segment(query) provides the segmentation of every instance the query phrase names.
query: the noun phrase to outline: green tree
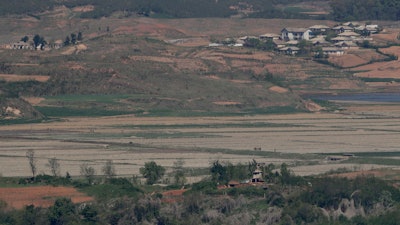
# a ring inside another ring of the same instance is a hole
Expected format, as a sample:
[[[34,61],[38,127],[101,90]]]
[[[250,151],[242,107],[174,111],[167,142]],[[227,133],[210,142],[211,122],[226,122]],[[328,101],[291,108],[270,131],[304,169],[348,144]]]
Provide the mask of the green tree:
[[[161,166],[156,164],[156,162],[152,161],[144,163],[144,167],[140,168],[140,172],[146,179],[146,183],[150,185],[154,184],[156,182],[163,176],[165,172],[165,168]]]
[[[40,48],[42,51],[44,47],[47,43],[44,38],[44,37],[41,36],[37,34],[33,37],[34,47],[36,48],[40,46]]]
[[[8,73],[7,74],[12,72],[11,66],[8,65],[3,62],[0,62],[0,72],[4,73]]]
[[[25,42],[25,43],[29,41],[29,37],[27,36],[23,36],[25,37],[21,38],[21,41]]]
[[[82,41],[83,40],[83,36],[82,32],[78,32],[77,39],[77,41]]]
[[[217,160],[213,162],[211,167],[210,170],[212,176],[212,180],[215,182],[221,182],[225,183],[228,182],[229,178],[227,176],[227,171],[226,167],[223,166],[219,161],[220,160]]]
[[[30,168],[32,174],[32,178],[35,179],[36,175],[36,173],[37,169],[36,164],[37,161],[35,157],[35,153],[34,150],[31,149],[26,152],[26,156],[28,160]]]
[[[84,220],[90,224],[97,224],[95,223],[99,220],[98,215],[97,209],[92,205],[85,205],[83,209],[80,211],[80,215],[82,215]]]
[[[75,33],[71,33],[70,37],[71,35],[71,42],[72,44],[76,44],[77,42],[77,35]]]
[[[80,174],[86,178],[88,182],[88,184],[92,184],[94,179],[94,177],[96,173],[94,168],[90,166],[86,163],[85,163],[80,166]]]
[[[29,206],[25,206],[24,211],[23,209],[22,214],[20,218],[21,222],[19,223],[26,225],[31,225],[40,224],[36,222],[40,216],[39,214],[40,210],[39,208],[35,208],[35,206],[33,205],[27,205]]]
[[[317,47],[315,53],[314,58],[318,59],[325,58],[329,55],[325,55],[323,51],[322,47],[318,46],[320,47]]]
[[[312,52],[312,43],[309,41],[305,40],[301,40],[298,44],[299,50],[300,48],[299,53],[300,55],[309,56]]]
[[[60,176],[60,165],[58,161],[59,160],[54,157],[49,159],[48,158],[48,163],[45,165],[50,168],[51,172],[51,173],[54,177],[59,176]]]
[[[106,179],[110,179],[116,176],[116,172],[114,164],[112,160],[107,160],[105,164],[102,169],[104,175]]]
[[[65,39],[64,44],[64,46],[67,46],[71,44],[71,41],[69,36],[68,35]]]
[[[174,179],[174,183],[178,185],[184,185],[186,181],[185,172],[183,166],[185,163],[186,162],[182,159],[178,159],[178,160],[174,162],[173,169]]]
[[[48,218],[51,225],[56,225],[73,224],[74,220],[75,222],[79,221],[77,219],[75,206],[70,199],[65,198],[61,198],[56,200],[53,206],[49,208],[48,213]]]
[[[288,184],[290,182],[291,172],[288,168],[286,163],[282,163],[284,164],[281,164],[280,170],[281,176],[281,180],[282,184]]]

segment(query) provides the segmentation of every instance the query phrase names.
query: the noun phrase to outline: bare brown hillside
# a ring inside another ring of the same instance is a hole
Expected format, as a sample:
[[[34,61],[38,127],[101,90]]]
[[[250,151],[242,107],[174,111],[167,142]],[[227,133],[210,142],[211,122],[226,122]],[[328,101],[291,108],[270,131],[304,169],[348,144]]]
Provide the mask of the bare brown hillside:
[[[40,76],[49,80],[24,87],[21,83],[21,96],[49,98],[38,106],[55,107],[64,107],[82,110],[89,108],[132,112],[154,110],[182,110],[236,112],[243,112],[274,107],[287,107],[298,110],[308,110],[310,103],[301,99],[298,95],[317,93],[362,92],[373,88],[353,76],[352,72],[317,63],[312,58],[293,57],[271,52],[241,47],[207,47],[211,39],[236,38],[242,36],[270,33],[279,33],[283,27],[305,27],[317,24],[334,25],[333,21],[256,19],[178,19],[126,18],[122,19],[108,18],[96,20],[71,18],[67,19],[61,15],[69,15],[69,11],[63,14],[58,11],[56,16],[49,14],[44,15],[38,20],[23,18],[11,20],[7,18],[0,19],[0,24],[6,31],[0,35],[0,41],[5,44],[18,40],[25,35],[39,32],[51,43],[56,40],[63,40],[67,35],[80,30],[83,34],[83,39],[79,44],[45,51],[19,51],[6,49],[0,50],[0,58],[11,65],[9,72],[33,81]],[[350,66],[358,65],[383,56],[368,50],[368,52],[358,51],[333,60]],[[110,102],[97,99],[89,102],[77,98],[72,101],[57,100],[57,96],[66,95],[125,95],[117,97]],[[313,109],[321,108],[315,105]]]

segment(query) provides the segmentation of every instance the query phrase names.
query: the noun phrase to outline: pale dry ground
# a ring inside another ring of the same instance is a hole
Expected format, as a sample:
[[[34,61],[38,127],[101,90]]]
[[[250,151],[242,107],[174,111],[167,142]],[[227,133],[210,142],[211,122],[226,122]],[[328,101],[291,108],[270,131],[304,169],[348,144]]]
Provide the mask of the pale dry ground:
[[[25,75],[7,74],[0,74],[0,80],[3,80],[9,82],[13,82],[28,81],[32,80],[33,81],[45,82],[49,80],[50,78],[50,76],[32,75]]]
[[[60,162],[62,176],[68,171],[73,176],[79,176],[80,166],[85,162],[93,166],[99,175],[106,160],[113,160],[118,175],[125,176],[139,175],[139,169],[146,162],[153,160],[169,169],[178,158],[182,158],[189,172],[194,168],[206,168],[213,160],[229,161],[233,163],[246,163],[254,159],[260,162],[279,164],[283,162],[298,166],[292,168],[295,173],[302,175],[323,173],[341,167],[366,169],[383,167],[376,165],[365,165],[345,164],[338,162],[326,162],[325,157],[315,153],[341,154],[345,153],[398,151],[400,144],[400,106],[396,105],[351,104],[346,106],[347,110],[341,113],[321,113],[224,117],[147,117],[123,116],[96,118],[68,118],[63,121],[35,124],[0,126],[0,175],[5,176],[30,176],[30,169],[25,154],[28,149],[34,150],[37,160],[38,173],[51,173],[46,164],[49,158],[57,158]],[[290,153],[299,153],[308,157],[299,157]],[[268,155],[258,156],[263,152],[272,152]],[[261,148],[261,151],[254,151],[254,147]]]

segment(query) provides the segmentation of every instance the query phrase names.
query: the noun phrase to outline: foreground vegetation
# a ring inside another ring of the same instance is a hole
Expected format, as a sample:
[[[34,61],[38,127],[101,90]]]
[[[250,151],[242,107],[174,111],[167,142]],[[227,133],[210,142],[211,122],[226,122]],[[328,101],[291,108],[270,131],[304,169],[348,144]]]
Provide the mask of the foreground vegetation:
[[[396,225],[400,219],[400,191],[389,182],[373,177],[358,177],[354,179],[341,178],[333,176],[313,177],[300,177],[293,175],[288,167],[284,163],[277,168],[274,164],[266,165],[260,165],[253,161],[246,164],[240,164],[234,165],[228,162],[223,163],[216,161],[209,168],[209,177],[200,182],[189,185],[184,185],[187,190],[183,195],[179,195],[172,198],[162,194],[169,190],[180,188],[184,181],[185,173],[180,170],[174,170],[175,175],[180,178],[168,186],[162,187],[155,185],[140,184],[137,178],[116,178],[111,164],[103,169],[104,175],[93,179],[80,179],[68,177],[42,175],[36,176],[30,181],[23,179],[1,178],[1,184],[28,185],[36,184],[49,185],[66,185],[75,187],[96,198],[93,202],[74,204],[69,198],[58,198],[50,208],[45,208],[29,205],[20,210],[10,210],[4,201],[0,204],[0,225],[15,224],[153,224],[312,224],[363,224],[370,225],[379,224]],[[240,187],[220,188],[233,179],[239,180],[248,179],[256,167],[264,172],[263,178],[265,182],[252,185],[244,184]],[[147,172],[158,170],[157,165],[153,167],[148,163]],[[180,168],[183,164],[177,163],[175,168]],[[153,181],[152,177],[146,181]]]

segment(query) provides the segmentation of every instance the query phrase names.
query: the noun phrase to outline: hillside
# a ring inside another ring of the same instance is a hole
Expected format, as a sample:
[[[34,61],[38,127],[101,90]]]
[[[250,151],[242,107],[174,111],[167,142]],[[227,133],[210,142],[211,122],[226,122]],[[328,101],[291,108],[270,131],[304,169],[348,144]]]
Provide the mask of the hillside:
[[[52,46],[64,41],[66,36],[80,32],[84,38],[78,43],[45,51],[4,49],[0,51],[0,56],[5,66],[3,73],[14,76],[14,80],[2,84],[3,88],[8,88],[19,96],[28,97],[41,97],[47,99],[39,104],[39,110],[45,110],[49,116],[53,116],[57,110],[67,111],[72,109],[71,114],[78,114],[86,110],[104,111],[101,115],[132,113],[147,113],[151,111],[211,112],[238,113],[307,111],[308,102],[301,99],[298,94],[321,92],[356,91],[364,88],[363,83],[353,78],[351,73],[320,64],[308,59],[293,57],[243,47],[237,48],[231,47],[209,48],[208,44],[210,39],[221,39],[243,35],[257,35],[267,32],[277,32],[276,20],[248,19],[208,19],[167,20],[144,18],[89,20],[76,19],[66,20],[64,16],[69,14],[70,10],[63,8],[42,16],[40,21],[30,18],[15,19],[3,18],[0,23],[6,30],[1,36],[2,43],[6,45],[33,33],[39,34]],[[295,24],[296,20],[282,20],[280,26]],[[304,26],[309,26],[316,21],[304,20]],[[30,76],[31,80],[26,81],[26,76]]]

